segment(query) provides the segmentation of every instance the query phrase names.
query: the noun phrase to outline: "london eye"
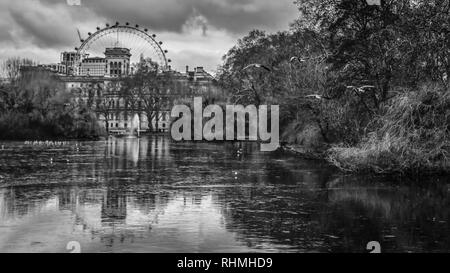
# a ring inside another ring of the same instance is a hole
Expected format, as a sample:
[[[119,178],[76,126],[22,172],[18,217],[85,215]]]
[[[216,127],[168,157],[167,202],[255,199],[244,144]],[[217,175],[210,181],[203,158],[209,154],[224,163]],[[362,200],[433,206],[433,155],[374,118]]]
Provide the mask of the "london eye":
[[[100,57],[104,55],[106,48],[125,48],[129,49],[132,56],[130,62],[134,64],[138,63],[143,58],[149,58],[154,62],[156,62],[161,70],[168,70],[170,61],[166,55],[169,51],[162,49],[163,42],[157,40],[157,35],[149,32],[149,29],[127,23],[122,25],[118,22],[112,25],[108,24],[103,28],[97,27],[96,32],[88,32],[88,36],[85,40],[80,36],[81,45],[75,48],[79,57],[78,63],[82,62],[84,58]]]

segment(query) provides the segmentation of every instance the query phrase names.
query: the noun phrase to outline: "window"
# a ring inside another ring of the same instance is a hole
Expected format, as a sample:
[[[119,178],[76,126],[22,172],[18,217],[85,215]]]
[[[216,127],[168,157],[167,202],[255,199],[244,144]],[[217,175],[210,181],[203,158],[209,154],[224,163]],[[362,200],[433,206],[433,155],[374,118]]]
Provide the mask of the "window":
[[[116,122],[116,128],[120,127],[119,126],[118,122],[117,124]]]

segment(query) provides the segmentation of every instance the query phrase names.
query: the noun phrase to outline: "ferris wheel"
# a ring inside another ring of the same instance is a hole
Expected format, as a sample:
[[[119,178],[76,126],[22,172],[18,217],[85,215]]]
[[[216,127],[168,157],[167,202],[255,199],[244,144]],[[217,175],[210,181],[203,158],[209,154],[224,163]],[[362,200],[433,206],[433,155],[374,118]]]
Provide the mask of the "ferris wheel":
[[[94,33],[89,32],[88,36],[85,40],[79,34],[81,43],[80,47],[76,47],[78,59],[78,63],[82,62],[83,59],[95,57],[103,57],[106,48],[113,48],[117,47],[130,49],[131,57],[130,63],[134,64],[138,63],[143,58],[151,58],[153,62],[157,62],[161,70],[168,70],[171,60],[166,57],[167,51],[162,48],[163,42],[156,40],[157,34],[150,34],[148,28],[142,28],[138,25],[133,26],[128,23],[121,25],[118,21],[113,25],[107,24],[104,28],[98,27]]]

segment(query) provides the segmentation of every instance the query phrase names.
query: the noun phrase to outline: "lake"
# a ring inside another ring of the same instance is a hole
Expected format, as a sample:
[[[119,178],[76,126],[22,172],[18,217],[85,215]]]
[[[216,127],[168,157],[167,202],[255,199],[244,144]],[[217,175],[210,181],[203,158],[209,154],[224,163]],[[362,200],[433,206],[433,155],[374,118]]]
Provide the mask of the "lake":
[[[369,241],[379,241],[383,252],[450,252],[450,184],[447,178],[433,178],[402,181],[378,177],[344,175],[323,161],[313,161],[282,153],[261,153],[257,144],[230,143],[177,143],[164,136],[137,139],[115,138],[93,142],[68,142],[58,146],[42,144],[36,145],[20,142],[0,142],[0,252],[70,252],[65,248],[70,241],[79,242],[82,252],[238,252],[303,252],[367,252],[366,247]]]

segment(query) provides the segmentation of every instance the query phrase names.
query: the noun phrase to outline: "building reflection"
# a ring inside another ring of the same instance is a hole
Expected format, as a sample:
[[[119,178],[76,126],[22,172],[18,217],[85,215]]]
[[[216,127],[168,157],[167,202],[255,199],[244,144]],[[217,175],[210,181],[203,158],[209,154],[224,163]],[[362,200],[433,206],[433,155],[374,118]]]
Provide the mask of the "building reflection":
[[[422,181],[416,184],[395,184],[387,179],[336,175],[333,171],[317,162],[304,161],[284,156],[262,154],[255,150],[238,144],[190,143],[174,143],[164,138],[123,139],[116,138],[79,151],[70,151],[75,155],[69,164],[48,165],[48,183],[35,185],[14,185],[0,189],[0,220],[2,227],[0,238],[0,252],[7,245],[14,245],[11,238],[19,237],[23,241],[24,234],[16,235],[17,230],[38,236],[47,234],[50,227],[56,238],[72,240],[74,236],[88,245],[95,245],[99,251],[147,250],[170,251],[282,251],[287,252],[322,251],[364,252],[368,241],[379,240],[387,251],[442,251],[450,249],[450,205],[449,186],[445,183],[430,183]],[[42,219],[53,224],[41,233]],[[63,153],[54,159],[65,159]],[[236,149],[243,151],[241,155],[236,155]]]
[[[127,216],[127,202],[126,195],[118,189],[110,188],[109,186],[104,194],[104,199],[102,203],[101,210],[101,220],[102,224],[106,226],[110,225],[111,226],[125,224]]]
[[[157,160],[170,160],[169,156],[170,142],[166,137],[160,137],[156,136],[149,138],[109,138],[106,142],[106,157],[110,165],[108,167],[113,170],[122,169],[127,169],[139,167],[147,168],[146,163]],[[149,166],[155,168],[152,164]]]

